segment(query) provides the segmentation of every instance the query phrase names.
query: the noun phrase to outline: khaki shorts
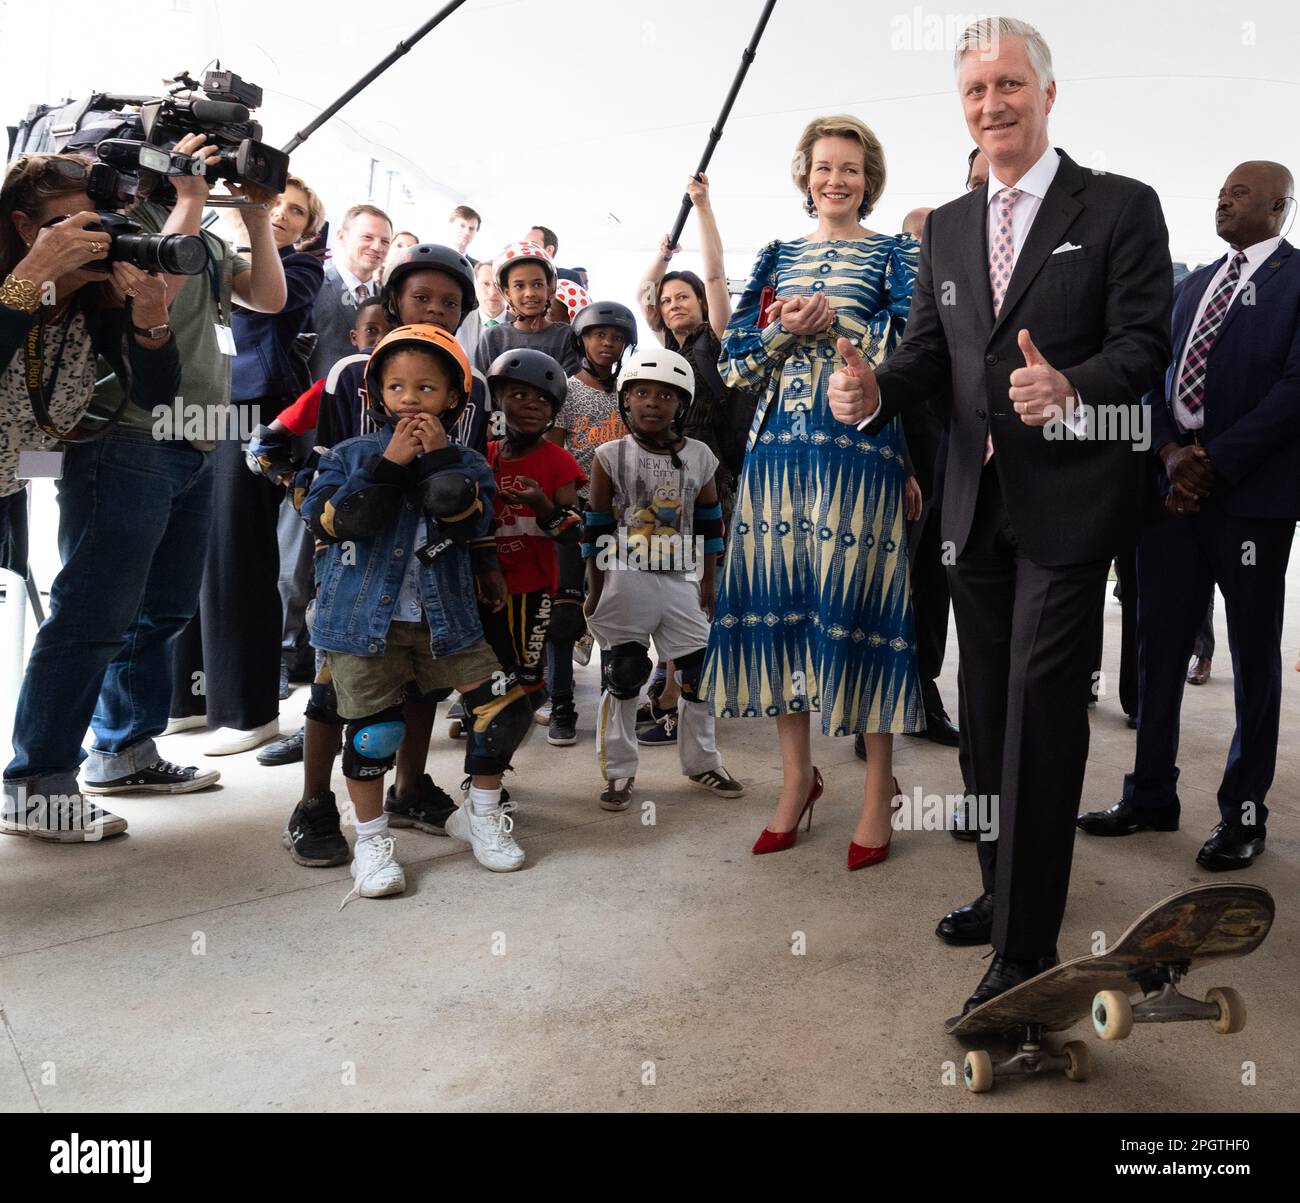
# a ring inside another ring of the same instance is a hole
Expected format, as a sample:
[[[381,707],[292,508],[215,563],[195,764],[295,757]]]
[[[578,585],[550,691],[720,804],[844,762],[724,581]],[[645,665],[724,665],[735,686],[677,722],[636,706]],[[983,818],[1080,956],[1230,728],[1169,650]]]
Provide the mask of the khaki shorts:
[[[484,679],[503,671],[495,652],[481,639],[467,648],[444,657],[435,658],[430,649],[430,633],[426,622],[394,622],[389,625],[386,651],[381,656],[359,656],[333,651],[327,652],[328,667],[336,691],[338,715],[345,720],[367,718],[400,703],[412,682],[420,695]]]

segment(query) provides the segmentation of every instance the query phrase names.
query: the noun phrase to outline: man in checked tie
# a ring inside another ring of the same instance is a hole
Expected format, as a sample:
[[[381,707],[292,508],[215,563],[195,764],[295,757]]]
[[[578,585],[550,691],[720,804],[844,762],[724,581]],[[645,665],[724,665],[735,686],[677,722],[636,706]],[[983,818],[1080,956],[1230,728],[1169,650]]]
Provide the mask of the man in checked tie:
[[[1092,416],[1099,405],[1136,414],[1168,363],[1171,272],[1165,224],[1155,191],[1134,179],[1084,169],[1051,145],[1046,124],[1057,95],[1050,51],[1037,29],[1017,19],[991,18],[974,23],[958,40],[954,66],[968,130],[990,166],[987,183],[935,211],[928,221],[904,340],[876,373],[843,341],[846,366],[832,378],[828,399],[837,419],[875,431],[902,409],[950,387],[953,399],[942,526],[962,662],[973,784],[996,808],[997,830],[982,831],[978,850],[984,891],[940,920],[936,934],[950,944],[993,944],[995,956],[964,1010],[991,998],[1055,963],[1057,937],[1064,909],[1089,740],[1088,707],[1109,561],[1136,537],[1146,461],[1140,421],[1133,420],[1123,442]]]
[[[1234,675],[1236,724],[1217,798],[1221,819],[1198,854],[1197,863],[1211,871],[1244,870],[1264,851],[1268,810],[1263,800],[1273,780],[1279,731],[1282,677],[1281,648],[1285,576],[1300,506],[1300,257],[1281,235],[1296,206],[1291,172],[1276,162],[1246,162],[1235,168],[1219,192],[1215,217],[1217,234],[1229,244],[1228,254],[1184,279],[1176,289],[1172,317],[1173,351],[1163,386],[1149,396],[1157,486],[1152,520],[1143,527],[1138,544],[1139,723],[1134,770],[1125,777],[1122,799],[1107,810],[1081,816],[1077,825],[1091,836],[1123,836],[1146,830],[1173,831],[1180,825],[1177,754],[1185,663],[1215,583],[1224,595]]]

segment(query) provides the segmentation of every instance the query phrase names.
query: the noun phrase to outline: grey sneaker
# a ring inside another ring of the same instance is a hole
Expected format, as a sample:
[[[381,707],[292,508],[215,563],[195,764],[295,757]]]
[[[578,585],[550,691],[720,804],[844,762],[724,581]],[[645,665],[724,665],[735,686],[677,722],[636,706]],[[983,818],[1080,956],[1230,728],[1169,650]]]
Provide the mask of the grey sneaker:
[[[631,805],[635,776],[626,778],[617,778],[609,781],[600,797],[599,803],[602,809],[609,811],[618,812],[626,811]]]

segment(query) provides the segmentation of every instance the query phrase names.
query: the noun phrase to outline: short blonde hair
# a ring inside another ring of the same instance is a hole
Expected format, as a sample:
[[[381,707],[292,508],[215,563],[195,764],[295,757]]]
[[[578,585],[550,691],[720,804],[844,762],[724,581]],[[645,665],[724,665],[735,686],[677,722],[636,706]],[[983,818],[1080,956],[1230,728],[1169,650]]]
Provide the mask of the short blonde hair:
[[[886,178],[885,156],[880,141],[871,129],[857,118],[847,114],[817,117],[808,124],[801,135],[792,161],[791,174],[797,190],[802,194],[807,194],[813,145],[822,137],[842,137],[857,142],[864,151],[864,198],[858,215],[861,219],[871,212],[884,189]],[[811,217],[817,215],[812,201],[805,199],[805,208]]]
[[[324,205],[317,193],[298,176],[288,175],[285,188],[295,187],[302,191],[308,203],[308,222],[298,242],[307,242],[316,237],[323,226],[326,214]]]

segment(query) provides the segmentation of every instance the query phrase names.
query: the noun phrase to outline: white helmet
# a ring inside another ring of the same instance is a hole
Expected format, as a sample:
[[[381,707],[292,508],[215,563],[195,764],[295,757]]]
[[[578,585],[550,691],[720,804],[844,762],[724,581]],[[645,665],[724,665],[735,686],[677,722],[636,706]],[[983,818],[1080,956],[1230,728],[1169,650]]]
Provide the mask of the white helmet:
[[[694,398],[694,374],[689,362],[681,355],[665,348],[642,346],[637,349],[624,360],[618,376],[618,393],[620,397],[630,384],[638,380],[654,381],[671,385],[683,390],[686,394],[688,403]]]

